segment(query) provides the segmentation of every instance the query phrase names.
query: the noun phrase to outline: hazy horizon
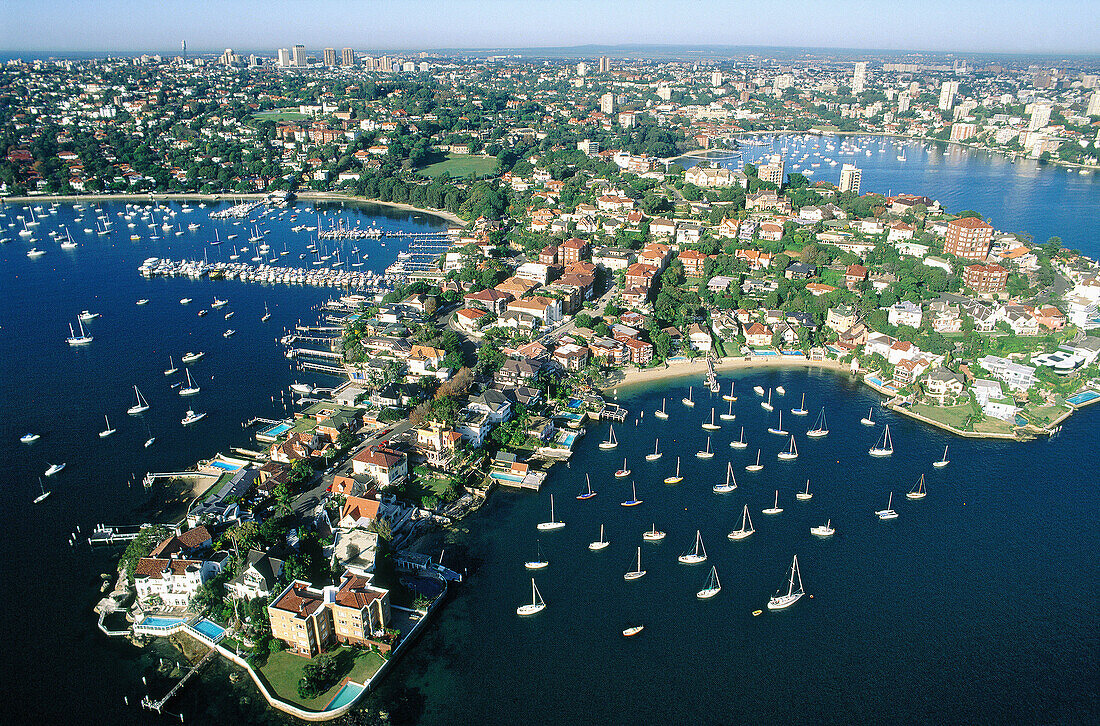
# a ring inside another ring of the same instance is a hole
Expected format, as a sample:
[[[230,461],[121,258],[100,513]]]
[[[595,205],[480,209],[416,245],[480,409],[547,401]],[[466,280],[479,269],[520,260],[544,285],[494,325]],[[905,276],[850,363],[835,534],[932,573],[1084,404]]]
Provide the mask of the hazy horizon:
[[[127,0],[100,0],[96,2],[54,2],[7,0],[0,10],[0,50],[16,53],[178,53],[182,39],[195,53],[218,52],[226,47],[273,54],[277,48],[302,44],[312,51],[326,47],[389,50],[439,50],[462,51],[563,49],[586,46],[747,47],[880,52],[1046,55],[1095,55],[1100,53],[1100,37],[1083,29],[1096,26],[1096,6],[1082,0],[1051,0],[1040,4],[1018,0],[959,2],[952,0],[926,0],[920,5],[857,1],[840,4],[823,0],[707,3],[689,0],[611,0],[600,3],[560,0],[552,5],[505,0],[380,0],[370,3],[345,0],[224,0],[216,3],[188,0],[162,4]]]

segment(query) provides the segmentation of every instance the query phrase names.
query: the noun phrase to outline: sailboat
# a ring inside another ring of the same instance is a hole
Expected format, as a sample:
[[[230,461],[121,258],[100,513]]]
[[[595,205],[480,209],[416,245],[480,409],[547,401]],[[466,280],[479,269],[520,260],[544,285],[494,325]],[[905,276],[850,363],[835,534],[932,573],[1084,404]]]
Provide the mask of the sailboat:
[[[111,428],[107,415],[105,415],[105,422],[106,426],[105,430],[99,432],[99,438],[105,438],[111,435],[116,432],[117,429]]]
[[[888,505],[886,509],[875,511],[878,518],[883,520],[897,518],[898,516],[897,512],[892,509],[892,493],[891,491],[888,501]]]
[[[41,478],[39,476],[40,490],[41,493],[32,502],[36,504],[41,502],[51,495],[51,491],[44,490],[44,485]]]
[[[689,391],[688,396],[682,399],[683,405],[690,407],[694,407],[695,403],[692,396],[692,388],[693,387],[689,386]]]
[[[665,537],[667,533],[655,529],[655,523],[651,524],[651,529],[643,533],[643,540],[649,542],[657,542],[662,541]]]
[[[640,545],[637,549],[637,563],[634,570],[629,571],[624,574],[624,580],[635,580],[643,577],[646,573],[646,571],[641,569],[641,548]]]
[[[949,462],[947,458],[947,452],[948,446],[945,445],[945,450],[942,459],[933,463],[933,466],[937,468],[942,468],[946,466]]]
[[[710,449],[710,438],[708,435],[705,450],[701,450],[696,452],[696,457],[703,459],[708,459],[713,458],[714,454]]]
[[[796,500],[806,501],[810,500],[814,496],[809,492],[810,484],[810,480],[807,478],[805,490],[801,492],[796,492]]]
[[[746,503],[743,509],[743,516],[741,526],[739,529],[732,531],[728,534],[728,538],[732,541],[742,540],[750,536],[755,531],[752,524],[748,506]]]
[[[267,303],[265,301],[265,314],[261,318],[261,322],[265,322],[271,318],[271,314],[269,311]]]
[[[715,409],[712,407],[710,420],[709,423],[705,422],[701,425],[704,430],[718,430],[722,427],[714,423],[715,415]]]
[[[621,469],[616,471],[614,475],[617,478],[624,478],[630,475],[631,470],[627,468],[627,460],[625,456],[624,458],[623,464]]]
[[[168,369],[164,370],[164,376],[170,376],[177,372],[178,372],[178,368],[174,365],[171,355],[170,358],[170,364]]]
[[[732,405],[733,401],[731,400],[729,404],[729,409],[727,413],[720,414],[719,419],[726,421],[730,421],[736,418],[732,411]]]
[[[723,395],[723,399],[729,402],[733,402],[737,400],[737,398],[734,394],[734,383],[732,380],[731,383],[730,394]]]
[[[600,524],[600,535],[598,540],[590,543],[589,546],[589,550],[594,551],[601,550],[609,546],[610,542],[604,539],[604,525]]]
[[[778,490],[775,490],[775,499],[772,507],[763,509],[761,513],[771,515],[776,515],[783,512],[783,508],[778,508]]]
[[[744,440],[744,428],[742,425],[739,439],[735,441],[730,441],[730,447],[737,449],[743,449],[747,447],[747,444]]]
[[[187,386],[180,389],[177,393],[181,396],[190,396],[199,393],[201,389],[191,380],[189,369],[185,370]]]
[[[829,537],[835,534],[836,529],[831,527],[831,519],[829,519],[826,524],[813,527],[810,529],[810,533],[815,536],[822,537]]]
[[[663,420],[668,418],[669,416],[665,409],[666,405],[666,399],[662,397],[662,405],[660,410],[654,412],[654,415],[658,418]]]
[[[149,437],[144,444],[144,448],[148,448],[155,442],[155,438],[152,434],[150,429],[146,423],[147,432]]]
[[[758,449],[758,453],[755,464],[750,464],[745,467],[746,471],[754,472],[762,470],[763,466],[760,464],[761,455],[761,451],[762,450]]]
[[[795,438],[793,433],[790,438],[790,442],[788,450],[778,452],[777,456],[779,460],[793,460],[797,458],[798,454],[795,442]]]
[[[875,422],[873,419],[873,408],[870,408],[867,416],[861,419],[861,424],[868,426],[874,426]]]
[[[604,441],[599,443],[599,448],[605,450],[615,449],[618,444],[614,431],[613,424],[609,428],[609,437]]]
[[[626,507],[632,507],[640,505],[643,502],[637,498],[636,491],[636,487],[634,482],[632,482],[632,498],[626,501],[621,502],[621,506]]]
[[[804,595],[803,585],[802,583],[796,555],[794,555],[788,577],[788,585],[785,594],[781,586],[776,593],[769,601],[767,605],[769,610],[781,610],[789,607]]]
[[[82,326],[82,321],[78,320],[78,325],[80,330],[80,334],[78,337],[74,332],[70,322],[69,324],[70,330],[70,335],[67,339],[68,344],[71,346],[76,346],[85,345],[91,343],[93,339],[93,336],[87,335]]]
[[[770,412],[775,409],[771,403],[771,396],[772,390],[768,388],[767,400],[760,403],[761,407]]]
[[[907,499],[918,500],[925,498],[926,494],[924,475],[922,474],[914,488],[906,494]]]
[[[528,616],[533,615],[543,610],[546,606],[541,594],[538,590],[533,577],[531,581],[532,591],[532,604],[519,606],[516,611],[518,616]]]
[[[682,482],[683,478],[680,474],[680,459],[681,458],[677,457],[676,472],[674,476],[665,477],[664,482],[666,484],[678,484]]]
[[[693,549],[679,556],[677,561],[683,564],[698,564],[706,561],[707,557],[706,552],[701,537],[701,532],[697,529],[697,535],[695,539],[695,543]]]
[[[775,388],[775,391],[780,395],[785,395],[786,392],[784,386],[780,385]]]
[[[660,452],[658,447],[659,439],[655,439],[654,450],[652,454],[647,454],[645,458],[648,461],[652,461],[659,460],[663,456],[663,452]]]
[[[598,493],[592,490],[590,482],[589,476],[586,472],[586,480],[587,490],[583,492],[575,497],[579,500],[584,500],[591,499]]]
[[[893,451],[892,442],[889,431],[889,426],[887,423],[882,439],[876,445],[869,449],[869,455],[877,457],[886,457],[892,455]]]
[[[763,396],[765,392],[762,386],[758,385],[756,385],[753,389],[755,393],[759,396]]]
[[[537,529],[541,531],[549,531],[561,529],[565,526],[565,523],[555,519],[554,512],[554,497],[552,493],[550,496],[550,520],[546,522],[537,523]]]
[[[791,414],[801,416],[807,415],[808,411],[804,408],[805,398],[805,393],[803,393],[800,405],[797,408],[791,409]]]
[[[721,588],[716,569],[713,564],[707,581],[704,586],[704,588],[697,592],[698,599],[710,599],[719,593]]]
[[[738,487],[737,486],[732,469],[732,462],[728,462],[727,467],[727,474],[725,484],[716,484],[712,487],[712,491],[717,494],[723,494],[731,492]]]
[[[776,435],[785,436],[789,433],[785,430],[782,425],[782,415],[783,411],[781,409],[779,412],[779,421],[777,427],[768,427],[768,432]]]
[[[807,437],[814,438],[825,437],[828,433],[828,429],[825,414],[825,409],[823,407],[813,428],[806,432]]]
[[[536,558],[533,560],[525,562],[525,568],[529,570],[537,570],[546,568],[548,566],[549,562],[545,560],[541,553],[541,544],[538,539],[536,542]]]
[[[127,411],[128,414],[135,415],[142,413],[150,408],[149,404],[147,402],[143,397],[136,385],[134,387],[137,401],[136,405],[130,407]]]

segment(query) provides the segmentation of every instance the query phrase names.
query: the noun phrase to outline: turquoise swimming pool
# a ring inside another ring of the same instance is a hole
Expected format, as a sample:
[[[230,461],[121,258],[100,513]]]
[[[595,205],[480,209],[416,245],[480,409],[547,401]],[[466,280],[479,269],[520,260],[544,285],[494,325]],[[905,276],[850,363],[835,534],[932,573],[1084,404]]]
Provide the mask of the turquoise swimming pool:
[[[364,686],[349,681],[341,688],[329,703],[323,710],[326,711],[333,711],[355,701],[355,699],[364,691]]]
[[[244,467],[240,464],[236,464],[219,460],[215,460],[211,462],[211,466],[230,472],[235,472]]]
[[[505,472],[495,471],[491,471],[489,475],[491,479],[500,480],[518,483],[523,481],[525,477]]]
[[[205,636],[214,642],[218,642],[223,637],[226,632],[224,628],[209,620],[204,618],[192,626],[196,631]]]
[[[1100,393],[1090,390],[1085,390],[1065,400],[1072,405],[1080,405],[1100,398]]]
[[[264,430],[260,431],[258,435],[275,438],[287,432],[292,428],[291,424],[283,422],[271,426]]]
[[[165,630],[181,626],[186,620],[182,618],[178,618],[155,616],[148,616],[134,624],[138,627],[153,629],[161,629]]]

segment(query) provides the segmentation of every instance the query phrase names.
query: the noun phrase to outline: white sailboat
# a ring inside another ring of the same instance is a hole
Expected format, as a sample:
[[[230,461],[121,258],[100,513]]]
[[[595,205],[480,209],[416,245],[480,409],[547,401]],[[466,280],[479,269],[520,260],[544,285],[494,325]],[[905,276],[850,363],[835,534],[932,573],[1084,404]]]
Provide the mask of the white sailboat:
[[[714,454],[710,449],[710,438],[708,435],[706,443],[706,448],[702,450],[696,452],[696,456],[701,459],[709,459],[713,458]]]
[[[945,448],[943,456],[941,460],[933,462],[933,466],[937,468],[942,468],[946,466],[950,462],[947,458],[947,454],[948,446],[945,445]]]
[[[771,402],[771,396],[772,390],[768,388],[767,396],[767,400],[760,403],[761,407],[770,412],[774,410],[774,407]]]
[[[776,393],[780,395],[785,395],[786,392],[784,386],[780,385],[775,388]]]
[[[533,615],[541,611],[545,608],[546,604],[537,588],[533,577],[531,581],[532,591],[532,604],[519,606],[516,611],[518,616],[528,616]]]
[[[68,344],[71,346],[76,346],[85,345],[91,343],[93,339],[93,336],[87,335],[82,327],[82,323],[78,318],[78,325],[80,330],[80,334],[79,336],[74,333],[71,323],[69,324],[70,330],[70,335],[67,339]]]
[[[914,488],[906,494],[906,497],[911,500],[919,500],[926,497],[926,493],[924,476],[922,473]]]
[[[652,461],[659,460],[663,456],[663,452],[660,452],[658,447],[659,439],[655,438],[654,451],[645,457],[647,461]]]
[[[775,594],[769,601],[767,605],[769,610],[781,610],[789,607],[804,595],[804,591],[797,560],[796,554],[793,559],[788,578],[788,586],[785,593],[784,588],[780,587]]]
[[[714,423],[715,417],[715,410],[712,406],[710,421],[709,422],[705,422],[700,426],[705,430],[711,431],[714,430],[718,430],[722,427]]]
[[[663,480],[665,484],[678,484],[682,482],[683,478],[680,474],[680,458],[677,456],[676,471],[675,475],[667,477]]]
[[[618,444],[614,431],[613,424],[609,428],[609,433],[608,438],[604,441],[599,443],[599,448],[605,450],[615,449]]]
[[[271,318],[271,314],[269,310],[266,301],[265,304],[265,314],[261,318],[261,322],[265,322]]]
[[[164,370],[164,376],[170,376],[178,372],[178,368],[174,365],[171,355],[170,360],[169,368]]]
[[[829,432],[827,425],[824,406],[821,410],[813,428],[806,432],[807,437],[812,438],[818,438],[826,436]]]
[[[565,523],[555,519],[554,510],[554,497],[552,493],[550,496],[550,520],[546,522],[537,523],[537,529],[541,531],[549,531],[561,529],[565,526]]]
[[[884,520],[897,518],[898,516],[897,512],[892,509],[892,493],[891,491],[888,501],[888,505],[886,509],[876,511],[877,518]]]
[[[736,418],[732,411],[732,405],[733,401],[730,401],[729,408],[727,413],[720,414],[719,419],[726,421],[730,421]]]
[[[753,472],[760,471],[763,467],[760,462],[761,458],[761,451],[762,450],[758,449],[758,454],[755,463],[745,466],[746,471]]]
[[[768,432],[775,435],[786,436],[789,432],[783,428],[782,419],[782,409],[779,412],[779,419],[778,423],[776,427],[769,427]]]
[[[186,387],[180,389],[177,393],[181,396],[189,396],[194,395],[200,392],[201,388],[192,381],[190,374],[189,369],[185,369],[186,379]]]
[[[829,519],[825,525],[819,525],[811,528],[810,533],[815,536],[822,537],[829,537],[835,534],[836,529],[831,527],[831,519]]]
[[[641,568],[641,549],[640,545],[637,549],[637,562],[634,570],[624,573],[624,580],[635,580],[643,577],[647,572]]]
[[[678,557],[678,562],[685,564],[698,564],[706,561],[707,555],[701,537],[701,533],[698,529],[695,540],[694,547]]]
[[[732,470],[732,462],[728,462],[727,467],[727,474],[725,484],[717,484],[712,487],[712,491],[717,494],[723,494],[731,492],[738,487]]]
[[[730,393],[723,396],[723,399],[729,402],[733,402],[737,400],[737,398],[734,394],[734,383],[735,382],[731,381]]]
[[[739,529],[731,531],[727,537],[732,541],[736,541],[744,539],[750,536],[755,531],[751,522],[751,518],[747,504],[745,504],[743,510],[743,516],[741,526]]]
[[[666,399],[662,397],[662,405],[659,410],[654,412],[654,415],[658,418],[663,420],[668,418],[669,416],[665,409],[666,407]]]
[[[667,534],[663,531],[656,530],[655,523],[651,524],[651,529],[643,533],[643,540],[649,542],[657,542],[662,541]]]
[[[756,385],[753,389],[755,393],[759,396],[763,396],[765,392],[762,386],[758,385]]]
[[[737,449],[743,449],[747,447],[747,444],[744,439],[744,428],[742,425],[739,439],[734,441],[730,441],[730,447]]]
[[[810,500],[814,496],[809,492],[810,485],[810,481],[811,480],[807,479],[805,489],[804,491],[796,493],[796,499],[802,501],[806,501]]]
[[[794,435],[792,434],[790,438],[790,442],[788,450],[778,452],[777,456],[779,460],[792,460],[797,459],[798,455]]]
[[[51,492],[44,489],[44,485],[40,476],[39,480],[40,488],[40,494],[32,502],[36,504],[43,501],[50,496]]]
[[[873,419],[873,408],[870,408],[867,416],[862,418],[860,423],[866,426],[874,426],[875,422]]]
[[[627,468],[627,460],[625,456],[622,467],[613,474],[617,478],[624,478],[630,475],[631,470]]]
[[[630,499],[625,501],[621,502],[621,506],[626,507],[632,507],[640,505],[643,502],[637,498],[636,491],[636,486],[634,482],[632,482],[632,495]]]
[[[148,410],[150,407],[146,400],[143,397],[136,385],[134,387],[137,403],[128,409],[127,413],[131,415],[136,415]]]
[[[804,416],[808,414],[808,411],[804,408],[805,398],[805,394],[803,392],[800,405],[796,408],[791,409],[791,412],[793,415]]]
[[[106,427],[104,431],[99,432],[99,438],[105,438],[115,433],[116,429],[112,428],[110,424],[107,416],[105,413],[105,421]]]
[[[694,407],[695,403],[692,396],[693,391],[691,386],[689,386],[689,391],[688,396],[682,399],[683,405],[690,407]]]
[[[887,457],[892,455],[893,451],[892,442],[889,430],[889,425],[887,424],[884,430],[884,434],[880,441],[867,452],[872,456],[877,457]]]
[[[604,525],[600,524],[600,535],[598,540],[590,543],[588,547],[590,551],[596,551],[604,549],[611,543],[604,538]]]
[[[713,564],[708,579],[703,588],[697,592],[698,599],[710,599],[719,593],[721,588],[716,569]]]
[[[763,514],[772,515],[776,515],[783,512],[783,508],[778,508],[778,490],[775,490],[775,497],[774,502],[772,507],[763,509],[762,512]]]
[[[536,542],[536,558],[524,563],[525,568],[529,570],[534,570],[545,569],[550,563],[545,559],[541,553],[541,544],[538,539]]]

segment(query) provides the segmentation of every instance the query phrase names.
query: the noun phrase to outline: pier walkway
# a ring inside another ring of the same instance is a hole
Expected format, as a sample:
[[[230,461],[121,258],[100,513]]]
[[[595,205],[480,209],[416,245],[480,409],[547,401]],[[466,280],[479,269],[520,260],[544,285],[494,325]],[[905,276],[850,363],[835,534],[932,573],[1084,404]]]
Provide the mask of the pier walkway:
[[[211,658],[216,652],[216,648],[211,648],[183,677],[163,698],[155,701],[148,696],[142,699],[142,704],[143,708],[161,714],[166,703],[180,691],[191,677],[199,671]]]

